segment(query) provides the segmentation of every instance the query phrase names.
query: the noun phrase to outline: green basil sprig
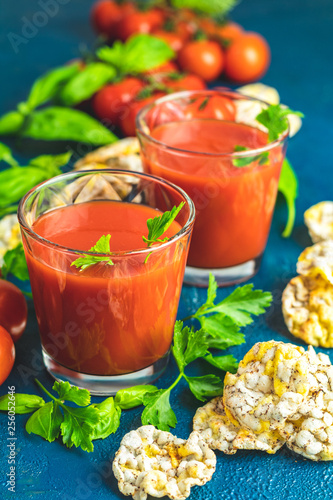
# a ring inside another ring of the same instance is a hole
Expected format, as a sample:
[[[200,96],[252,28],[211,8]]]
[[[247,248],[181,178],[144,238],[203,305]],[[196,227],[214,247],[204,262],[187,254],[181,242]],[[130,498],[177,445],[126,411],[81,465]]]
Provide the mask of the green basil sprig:
[[[89,64],[79,73],[69,80],[60,93],[60,101],[67,106],[73,106],[87,99],[88,99],[109,82],[113,80],[116,75],[116,71],[112,66],[99,62],[95,62]]]
[[[19,166],[16,161],[12,156],[10,149],[2,143],[0,143],[0,158],[3,151],[2,160],[13,166],[4,170],[0,171],[0,218],[7,213],[12,213],[16,211],[18,202],[27,192],[37,184],[62,173],[60,168],[68,163],[72,153],[69,152],[57,155],[44,155],[31,159],[28,165],[24,166]]]
[[[63,107],[55,106],[45,108],[34,112],[28,118],[25,125],[20,133],[22,137],[52,141],[64,141],[68,140],[73,141],[84,142],[99,145],[103,145],[115,142],[117,139],[115,135],[98,121],[81,111]]]
[[[151,35],[145,34],[139,34],[131,37],[124,43],[117,41],[111,47],[105,46],[100,48],[97,52],[97,57],[101,60],[115,67],[119,75],[138,73],[144,72],[153,68],[161,65],[168,61],[174,57],[174,53],[167,43]]]
[[[56,106],[48,107],[38,110],[38,107],[55,100],[62,100],[66,104],[73,105],[91,96],[116,74],[114,69],[103,64],[95,63],[98,65],[89,65],[81,71],[79,64],[74,64],[56,68],[36,80],[31,89],[26,102],[19,103],[16,110],[7,113],[0,118],[0,136],[7,135],[16,135],[37,140],[56,141],[72,141],[85,142],[97,145],[103,145],[115,142],[117,138],[113,133],[99,122],[82,111]]]

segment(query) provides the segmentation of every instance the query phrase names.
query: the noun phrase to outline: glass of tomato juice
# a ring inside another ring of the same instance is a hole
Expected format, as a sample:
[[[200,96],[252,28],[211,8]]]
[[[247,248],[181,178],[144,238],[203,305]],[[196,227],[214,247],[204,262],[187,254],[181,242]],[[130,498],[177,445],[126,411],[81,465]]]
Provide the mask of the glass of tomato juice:
[[[185,283],[207,287],[210,272],[212,272],[220,286],[228,285],[247,280],[257,272],[267,241],[277,194],[280,173],[285,154],[288,130],[273,142],[269,142],[267,130],[254,119],[268,104],[233,91],[223,89],[175,93],[159,99],[145,106],[137,116],[137,132],[141,148],[141,155],[145,172],[161,177],[181,187],[194,200],[196,216],[185,275]]]
[[[92,170],[67,173],[47,181],[32,189],[20,202],[18,213],[40,335],[44,362],[48,372],[57,379],[88,389],[94,394],[112,394],[121,388],[151,382],[165,370],[173,334],[195,212],[193,203],[184,191],[168,182],[145,174],[115,170]],[[154,244],[148,248],[141,236],[148,236],[147,221],[184,202],[182,209],[163,237],[168,237],[167,241]],[[109,245],[111,254],[106,250],[98,255],[90,250],[102,236],[111,234]],[[83,269],[71,264],[82,255],[98,261]]]

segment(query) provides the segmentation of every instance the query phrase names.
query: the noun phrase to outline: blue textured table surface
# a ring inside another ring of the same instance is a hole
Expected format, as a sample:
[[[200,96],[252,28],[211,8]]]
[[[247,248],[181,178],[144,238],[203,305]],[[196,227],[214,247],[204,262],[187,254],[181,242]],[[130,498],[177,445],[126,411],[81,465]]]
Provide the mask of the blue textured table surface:
[[[289,143],[288,156],[297,171],[300,181],[300,193],[297,205],[297,221],[292,237],[286,241],[280,236],[286,216],[283,200],[278,200],[269,241],[260,271],[253,281],[255,287],[271,291],[274,296],[274,304],[266,314],[245,330],[247,343],[231,351],[239,360],[255,341],[271,340],[296,341],[288,333],[281,316],[281,293],[287,282],[295,273],[295,265],[299,252],[311,242],[302,221],[304,209],[319,201],[332,198],[333,72],[332,56],[333,36],[333,0],[243,0],[234,10],[232,17],[247,29],[260,32],[267,38],[272,50],[272,64],[263,82],[277,87],[282,101],[294,109],[302,110],[306,116],[302,130]],[[16,494],[7,490],[6,475],[9,471],[7,440],[7,419],[5,414],[0,415],[1,470],[0,499],[103,500],[125,498],[118,491],[117,484],[111,472],[110,462],[124,433],[139,426],[141,409],[124,412],[120,429],[106,440],[95,442],[95,451],[89,454],[77,449],[67,449],[58,442],[48,443],[37,436],[27,434],[23,428],[28,416],[16,416]],[[90,45],[94,38],[89,26],[88,17],[91,0],[54,0],[59,11],[19,45],[15,51],[8,37],[9,32],[22,36],[23,26],[42,9],[38,0],[20,0],[10,1],[0,0],[1,37],[0,43],[1,90],[0,114],[12,109],[17,102],[24,99],[31,84],[37,76],[48,69],[77,56],[79,45]],[[283,448],[275,456],[257,452],[238,452],[233,457],[218,453],[216,474],[206,486],[194,489],[191,498],[195,500],[218,498],[232,500],[287,500],[333,499],[333,466],[329,463],[314,463]],[[37,326],[32,303],[30,303],[28,329],[17,344],[17,356],[14,368],[6,383],[0,389],[0,394],[5,394],[8,385],[15,385],[17,392],[37,392],[33,380],[36,375],[48,389],[52,386],[52,381],[42,366]],[[180,384],[172,396],[172,404],[179,420],[175,432],[180,437],[187,437],[191,430],[191,421],[198,403],[191,395],[185,385]],[[205,291],[184,286],[178,317],[184,317],[204,299]],[[172,361],[165,374],[157,384],[165,388],[175,377],[176,369]],[[218,291],[219,300],[231,290],[227,289]],[[15,151],[24,158],[28,151]]]

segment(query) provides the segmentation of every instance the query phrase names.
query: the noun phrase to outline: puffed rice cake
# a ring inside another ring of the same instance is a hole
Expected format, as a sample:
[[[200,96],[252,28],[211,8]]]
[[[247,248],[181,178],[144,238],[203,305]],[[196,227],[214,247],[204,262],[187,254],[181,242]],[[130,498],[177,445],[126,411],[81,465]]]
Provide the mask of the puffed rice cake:
[[[211,479],[216,467],[216,456],[197,431],[192,432],[187,440],[180,439],[165,431],[160,431],[153,426],[147,425],[127,433],[122,440],[113,462],[113,471],[118,482],[119,491],[128,496],[132,494],[133,500],[146,500],[149,494],[157,498],[167,495],[172,500],[183,500],[189,496],[192,486],[204,484]]]
[[[305,342],[314,346],[319,346],[327,348],[333,347],[333,286],[319,275],[314,277],[300,275],[293,278],[286,287],[282,295],[282,310],[285,322],[288,329],[294,336],[300,338]]]
[[[305,211],[304,216],[304,222],[307,227],[312,240],[315,243],[328,240],[333,240],[333,201],[324,201],[310,207],[310,208]]]

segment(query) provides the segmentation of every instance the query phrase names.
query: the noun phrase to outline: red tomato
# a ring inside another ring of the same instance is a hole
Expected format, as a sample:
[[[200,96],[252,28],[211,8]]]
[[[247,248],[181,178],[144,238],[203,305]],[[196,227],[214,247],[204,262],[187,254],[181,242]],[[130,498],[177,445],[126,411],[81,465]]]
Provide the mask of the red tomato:
[[[185,115],[187,119],[198,118],[209,118],[230,121],[235,121],[236,108],[234,102],[226,97],[217,95],[210,97],[200,97],[190,104],[188,106],[186,109]]]
[[[10,282],[0,279],[0,325],[7,330],[15,342],[20,338],[26,326],[27,320],[27,304],[24,296],[20,289]]]
[[[227,49],[226,53],[225,70],[226,76],[232,80],[240,83],[244,83],[260,79],[266,72],[269,66],[271,57],[269,45],[265,39],[258,33],[245,33],[236,39]]]
[[[244,32],[243,28],[238,24],[233,22],[229,22],[225,24],[220,26],[216,27],[215,35],[225,40],[232,42],[237,38],[243,34]]]
[[[148,11],[137,11],[124,16],[119,22],[117,28],[117,33],[119,37],[122,41],[126,41],[131,35],[138,33],[149,33],[156,29],[160,28],[163,24],[164,20],[164,16],[162,12],[158,9],[153,9]]]
[[[95,94],[92,103],[94,111],[97,117],[102,120],[106,120],[112,124],[119,125],[121,120],[128,114],[128,105],[138,93],[138,92],[144,88],[144,83],[137,78],[129,77],[118,83],[107,85]]]
[[[6,380],[10,373],[12,369],[14,363],[15,357],[15,349],[13,341],[10,335],[6,329],[0,326],[0,385]]]
[[[183,75],[179,74],[179,78],[168,78],[163,80],[163,82],[167,87],[175,92],[186,90],[201,90],[206,89],[206,84],[201,78],[196,75],[192,74],[185,74]]]
[[[136,126],[135,122],[137,114],[145,105],[150,103],[161,97],[166,94],[159,92],[147,98],[139,100],[135,100],[130,104],[129,109],[128,115],[123,119],[120,125],[123,132],[125,136],[136,136]]]
[[[152,33],[154,36],[166,42],[175,53],[179,52],[182,48],[184,44],[184,41],[180,35],[176,33],[168,31],[162,30],[154,30]]]
[[[111,0],[100,0],[93,5],[91,12],[91,18],[92,24],[96,32],[107,36],[111,35],[116,25],[123,15],[121,9],[117,4],[117,3]]]
[[[184,71],[195,74],[208,82],[216,79],[222,72],[224,65],[224,54],[222,49],[217,42],[208,40],[197,40],[188,42],[180,52],[178,57],[178,61],[181,68]]]

